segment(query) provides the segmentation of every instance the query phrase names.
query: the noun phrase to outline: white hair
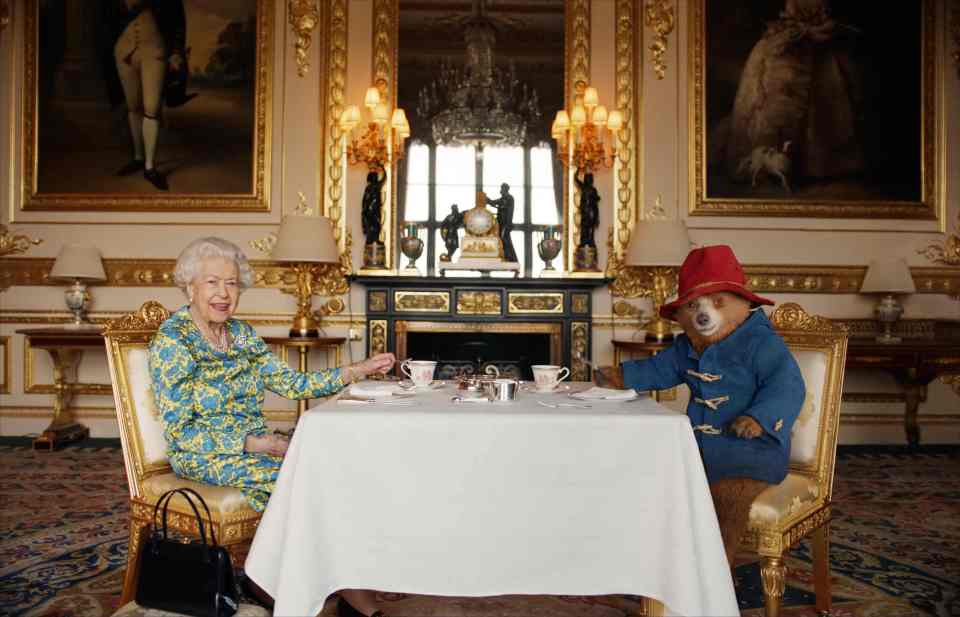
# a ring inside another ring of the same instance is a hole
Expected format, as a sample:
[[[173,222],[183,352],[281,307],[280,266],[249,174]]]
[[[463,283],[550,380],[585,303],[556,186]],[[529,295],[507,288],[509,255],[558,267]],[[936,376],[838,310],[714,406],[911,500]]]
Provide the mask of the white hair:
[[[238,271],[238,284],[241,291],[253,286],[254,272],[242,250],[235,244],[227,240],[216,237],[205,237],[192,241],[179,255],[174,269],[173,278],[175,284],[184,291],[197,274],[199,264],[202,260],[210,258],[222,258],[231,260],[236,264]]]

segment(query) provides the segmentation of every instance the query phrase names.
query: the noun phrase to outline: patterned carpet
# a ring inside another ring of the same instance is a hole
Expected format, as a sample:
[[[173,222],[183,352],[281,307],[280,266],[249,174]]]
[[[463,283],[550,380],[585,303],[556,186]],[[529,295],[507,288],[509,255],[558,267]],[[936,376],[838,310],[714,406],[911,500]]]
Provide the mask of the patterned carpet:
[[[960,616],[960,449],[953,447],[926,447],[914,454],[892,447],[841,448],[837,471],[831,558],[835,617]],[[26,441],[0,440],[0,606],[0,614],[13,616],[96,617],[110,615],[117,607],[126,552],[127,489],[118,442],[95,440],[51,454],[33,452]],[[507,596],[488,598],[438,598],[383,592],[379,597],[392,617],[624,617],[638,614],[639,599],[628,596]],[[788,586],[782,614],[788,617],[814,617],[810,548],[804,543],[788,555]],[[736,570],[738,595],[743,617],[763,615],[759,569],[746,554]],[[322,615],[333,615],[331,601]]]

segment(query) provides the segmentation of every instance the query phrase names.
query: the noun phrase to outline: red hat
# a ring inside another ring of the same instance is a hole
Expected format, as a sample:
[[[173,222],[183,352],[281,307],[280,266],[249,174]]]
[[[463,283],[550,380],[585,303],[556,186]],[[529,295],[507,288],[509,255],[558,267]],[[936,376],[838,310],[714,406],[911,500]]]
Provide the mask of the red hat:
[[[680,268],[678,298],[672,302],[660,306],[660,315],[667,319],[672,319],[677,309],[684,304],[704,295],[724,291],[731,292],[744,298],[756,305],[773,305],[774,301],[755,295],[746,286],[746,278],[742,268],[731,248],[725,244],[694,249],[688,254]]]

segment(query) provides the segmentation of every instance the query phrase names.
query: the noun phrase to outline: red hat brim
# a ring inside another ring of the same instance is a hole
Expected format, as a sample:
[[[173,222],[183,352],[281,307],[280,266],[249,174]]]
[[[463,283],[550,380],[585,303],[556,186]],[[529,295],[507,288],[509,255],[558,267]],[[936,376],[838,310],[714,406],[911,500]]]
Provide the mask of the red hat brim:
[[[688,290],[686,294],[669,303],[662,305],[659,312],[662,318],[673,320],[676,311],[684,304],[705,295],[725,291],[733,293],[749,301],[755,305],[775,305],[774,301],[758,296],[744,286],[732,281],[720,281],[703,284]]]

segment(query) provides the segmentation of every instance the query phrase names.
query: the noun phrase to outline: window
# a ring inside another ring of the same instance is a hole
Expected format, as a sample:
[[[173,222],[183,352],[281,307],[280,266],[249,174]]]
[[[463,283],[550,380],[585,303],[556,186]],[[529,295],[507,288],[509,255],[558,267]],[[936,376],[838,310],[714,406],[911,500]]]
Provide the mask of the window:
[[[440,233],[440,224],[451,212],[451,206],[456,204],[461,213],[474,207],[477,190],[483,190],[492,200],[500,197],[500,184],[508,184],[515,203],[512,237],[518,260],[522,267],[521,277],[539,276],[545,266],[536,249],[547,228],[560,225],[561,209],[555,170],[555,155],[550,147],[486,147],[478,159],[474,146],[429,146],[422,143],[413,143],[408,146],[405,163],[405,189],[401,195],[400,218],[403,223],[415,225],[426,249],[417,262],[418,268],[429,276],[439,275],[440,256],[446,252]],[[460,271],[446,271],[447,276],[476,276],[478,272]],[[507,272],[492,272],[491,276],[513,276]],[[555,263],[554,267],[560,271],[562,264]]]

